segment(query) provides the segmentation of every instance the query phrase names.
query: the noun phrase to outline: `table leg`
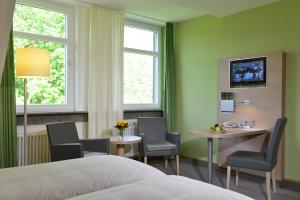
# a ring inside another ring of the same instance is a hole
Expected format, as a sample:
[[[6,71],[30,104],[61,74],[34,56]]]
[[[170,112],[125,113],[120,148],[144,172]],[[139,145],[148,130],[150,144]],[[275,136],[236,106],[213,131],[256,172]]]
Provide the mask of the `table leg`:
[[[120,156],[124,157],[124,156],[125,152],[124,154],[125,150],[125,145],[123,144],[117,144],[117,152],[118,156]]]
[[[207,165],[208,169],[208,183],[210,183],[211,185],[212,181],[212,150],[213,152],[212,147],[213,140],[212,138],[208,138],[208,167]]]

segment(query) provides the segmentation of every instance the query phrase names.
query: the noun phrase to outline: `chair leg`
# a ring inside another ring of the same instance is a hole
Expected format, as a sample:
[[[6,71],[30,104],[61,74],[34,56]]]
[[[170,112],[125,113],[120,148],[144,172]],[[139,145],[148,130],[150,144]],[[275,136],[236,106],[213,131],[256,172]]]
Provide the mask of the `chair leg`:
[[[272,172],[266,172],[266,186],[267,200],[271,200],[270,184],[271,173]]]
[[[239,184],[239,168],[237,166],[236,171],[236,185],[238,188]]]
[[[273,192],[276,193],[277,192],[276,181],[276,174],[275,167],[272,171],[272,178]]]
[[[176,155],[176,165],[177,175],[179,175],[179,169],[180,171],[179,164],[179,155]]]
[[[144,163],[147,164],[147,157],[144,157]]]
[[[165,160],[165,167],[167,170],[168,166],[168,157],[166,155]]]
[[[226,187],[229,191],[230,189],[230,182],[231,174],[230,176],[231,172],[231,166],[227,166],[227,186]]]

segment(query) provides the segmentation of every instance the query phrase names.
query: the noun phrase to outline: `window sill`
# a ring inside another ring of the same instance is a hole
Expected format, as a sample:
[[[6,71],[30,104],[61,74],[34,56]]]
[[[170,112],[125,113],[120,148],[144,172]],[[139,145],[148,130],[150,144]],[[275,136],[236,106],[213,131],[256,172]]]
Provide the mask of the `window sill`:
[[[147,110],[149,109],[145,110],[147,109],[140,110],[139,109],[135,110],[124,110],[124,119],[137,119],[139,117],[163,117],[163,111],[160,109],[151,109]]]
[[[88,114],[88,112],[86,111],[68,111],[66,112],[28,112],[27,115],[30,116],[43,116],[58,115],[66,115],[81,114]],[[24,114],[24,112],[17,112],[17,114],[15,115],[19,116],[23,116]]]
[[[85,122],[89,121],[88,120],[88,112],[84,111],[75,111],[73,112],[32,112],[28,113],[28,125],[43,125],[49,123],[59,122],[66,121]],[[16,118],[17,116],[17,125],[20,126],[24,124],[24,114],[22,113],[17,113]]]
[[[88,120],[88,112],[86,111],[73,111],[69,112],[32,112],[28,113],[28,125],[42,125],[47,123],[51,123],[61,121],[68,121],[83,122],[87,122]],[[160,109],[144,110],[140,110],[136,109],[138,110],[124,110],[124,119],[136,119],[139,117],[163,117],[163,111]],[[20,112],[19,111],[16,115],[17,119],[17,125],[20,126],[24,124],[24,113]]]

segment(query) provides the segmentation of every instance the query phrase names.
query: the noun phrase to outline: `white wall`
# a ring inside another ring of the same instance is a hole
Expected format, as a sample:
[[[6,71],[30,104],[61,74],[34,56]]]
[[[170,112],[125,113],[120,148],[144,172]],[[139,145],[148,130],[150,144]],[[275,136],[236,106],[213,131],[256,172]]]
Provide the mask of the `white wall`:
[[[14,9],[16,0],[0,0],[0,81],[1,81],[4,64],[7,50],[9,34],[11,29],[13,16]]]

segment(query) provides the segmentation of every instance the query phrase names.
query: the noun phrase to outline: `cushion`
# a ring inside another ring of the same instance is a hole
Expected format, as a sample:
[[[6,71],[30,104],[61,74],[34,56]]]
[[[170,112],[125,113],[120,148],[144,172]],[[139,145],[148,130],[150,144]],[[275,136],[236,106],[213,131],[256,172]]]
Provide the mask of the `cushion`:
[[[177,148],[177,146],[167,141],[151,141],[153,142],[148,142],[146,146],[148,151],[161,151],[176,150]]]
[[[107,155],[106,153],[98,152],[96,152],[84,151],[84,157],[96,156]]]
[[[266,159],[266,154],[264,153],[259,152],[243,151],[237,151],[227,157],[227,160],[226,164],[233,167],[237,167],[251,169],[265,171],[271,171],[270,166],[267,162]]]

